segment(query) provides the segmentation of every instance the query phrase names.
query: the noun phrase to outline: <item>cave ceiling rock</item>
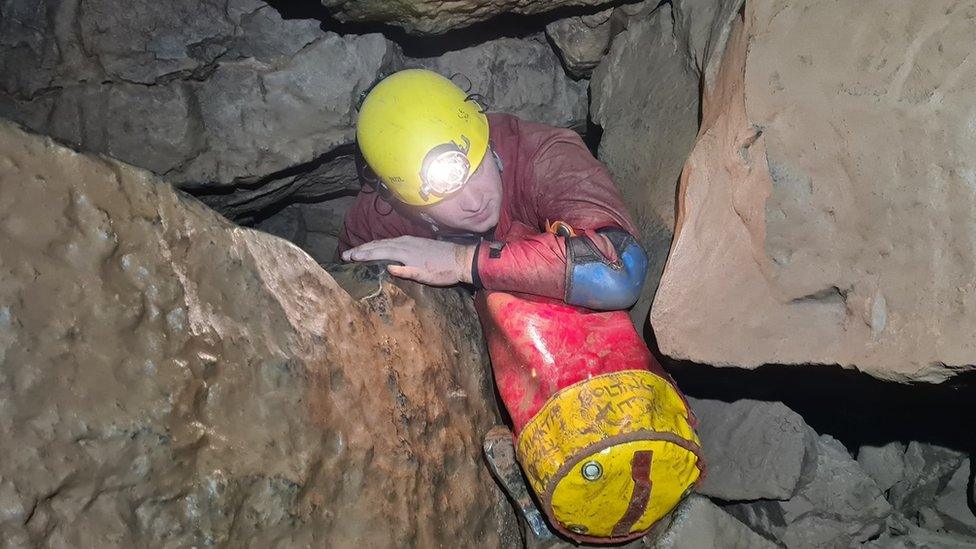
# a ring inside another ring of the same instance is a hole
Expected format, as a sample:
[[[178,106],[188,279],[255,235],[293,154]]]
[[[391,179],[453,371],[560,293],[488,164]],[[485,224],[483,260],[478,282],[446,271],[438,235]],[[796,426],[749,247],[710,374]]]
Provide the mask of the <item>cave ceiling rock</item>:
[[[0,121],[0,322],[0,449],[0,539],[14,546],[56,545],[69,547],[136,546],[242,546],[408,547],[463,546],[512,547],[519,543],[514,516],[481,460],[481,437],[499,418],[492,394],[487,353],[473,306],[463,291],[376,281],[376,297],[357,302],[304,252],[280,238],[236,226],[148,172],[110,159],[79,153]]]
[[[627,203],[651,260],[642,293],[631,314],[636,324],[643,329],[670,246],[675,217],[675,189],[683,165],[693,147],[698,128],[700,83],[707,58],[706,45],[713,43],[711,36],[722,36],[742,1],[676,0],[670,4],[664,4],[648,15],[638,11],[632,14],[628,27],[615,37],[609,52],[594,71],[590,83],[590,116],[603,129],[598,156],[607,166]],[[628,10],[639,10],[641,5],[619,6],[626,16]]]
[[[557,57],[541,35],[522,39],[503,38],[431,58],[406,60],[397,45],[378,34],[344,36],[321,30],[319,21],[283,19],[273,8],[257,0],[214,0],[162,3],[139,0],[122,11],[106,0],[81,0],[77,2],[18,4],[0,15],[0,115],[85,150],[103,153],[152,171],[193,192],[229,218],[247,224],[263,211],[293,201],[309,201],[356,191],[358,184],[353,162],[355,109],[360,94],[380,75],[409,66],[424,66],[456,77],[458,83],[486,96],[490,108],[553,124],[586,129],[586,85],[566,77]]]
[[[635,4],[623,4],[592,14],[576,15],[554,21],[546,25],[546,34],[558,52],[567,71],[576,78],[588,78],[607,52],[614,37],[626,28],[631,21],[645,18],[660,4],[653,0],[644,0]]]
[[[204,189],[197,195],[199,199],[226,217],[242,224],[250,224],[267,213],[290,203],[304,203],[333,200],[356,193],[361,187],[357,174],[354,145],[340,147],[308,164],[295,167],[250,184],[235,185],[230,192],[217,192],[209,193]]]
[[[419,35],[438,34],[467,27],[490,19],[498,15],[509,14],[529,15],[540,14],[561,8],[572,8],[589,9],[611,3],[612,0],[456,0],[448,2],[441,0],[320,0],[339,21],[355,22],[384,23],[400,27],[410,33]]]
[[[976,172],[972,126],[976,101],[976,74],[968,47],[976,40],[976,4],[943,0],[893,5],[879,0],[834,5],[831,9],[810,9],[812,1],[783,2],[756,0],[746,3],[716,71],[706,63],[701,132],[681,176],[675,237],[650,317],[661,351],[669,356],[707,364],[753,368],[763,364],[840,364],[887,380],[939,382],[976,365],[972,336],[976,328],[976,283],[973,278],[976,191],[971,174]]]

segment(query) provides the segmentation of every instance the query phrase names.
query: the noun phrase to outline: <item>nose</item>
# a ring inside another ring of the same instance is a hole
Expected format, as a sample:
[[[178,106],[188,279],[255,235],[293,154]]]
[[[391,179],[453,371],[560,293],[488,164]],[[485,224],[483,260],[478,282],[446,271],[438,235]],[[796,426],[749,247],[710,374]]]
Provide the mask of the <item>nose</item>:
[[[482,208],[482,198],[481,194],[472,189],[466,189],[467,192],[462,192],[461,196],[459,196],[459,206],[462,211],[469,213],[476,213]]]

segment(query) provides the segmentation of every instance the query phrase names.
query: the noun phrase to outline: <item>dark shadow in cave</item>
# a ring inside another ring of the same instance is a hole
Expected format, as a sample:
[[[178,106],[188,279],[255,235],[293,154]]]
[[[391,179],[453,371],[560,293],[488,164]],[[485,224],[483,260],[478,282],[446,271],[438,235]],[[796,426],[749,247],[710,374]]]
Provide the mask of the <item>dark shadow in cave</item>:
[[[733,401],[741,399],[782,402],[803,417],[805,421],[819,433],[831,435],[841,441],[853,453],[863,444],[879,446],[894,441],[908,442],[912,440],[940,445],[969,453],[976,452],[976,439],[969,428],[961,428],[976,408],[976,371],[960,374],[941,384],[919,383],[905,384],[880,380],[858,371],[834,365],[766,365],[753,370],[730,367],[717,367],[685,361],[677,361],[661,355],[653,341],[650,346],[664,367],[674,378],[684,393],[691,397]]]

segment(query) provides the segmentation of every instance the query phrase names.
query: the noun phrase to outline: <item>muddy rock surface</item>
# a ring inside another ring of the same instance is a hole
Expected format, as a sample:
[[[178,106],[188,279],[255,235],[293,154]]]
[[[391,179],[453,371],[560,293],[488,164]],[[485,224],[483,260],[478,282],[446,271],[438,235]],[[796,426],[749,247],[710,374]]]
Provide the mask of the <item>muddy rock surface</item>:
[[[106,547],[218,545],[240,547],[362,547],[513,546],[514,520],[481,461],[481,436],[498,418],[490,392],[487,356],[470,299],[459,292],[383,282],[347,268],[331,276],[295,246],[273,236],[234,226],[145,171],[107,159],[83,155],[4,123],[0,124],[0,449],[0,539],[10,546]]]
[[[813,9],[814,1],[747,1],[719,68],[705,75],[702,129],[681,177],[675,238],[650,318],[663,353],[703,363],[751,368],[763,364],[841,364],[888,380],[937,382],[973,367],[974,291],[974,205],[972,120],[976,77],[967,46],[976,38],[976,6],[969,2],[939,1],[887,9],[888,4],[876,1],[832,5],[829,9]]]

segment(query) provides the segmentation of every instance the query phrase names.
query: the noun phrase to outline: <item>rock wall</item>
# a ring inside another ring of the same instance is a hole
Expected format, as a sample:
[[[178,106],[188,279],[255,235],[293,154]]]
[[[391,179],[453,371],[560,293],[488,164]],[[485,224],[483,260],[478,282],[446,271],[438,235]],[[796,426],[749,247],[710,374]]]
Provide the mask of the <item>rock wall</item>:
[[[644,327],[670,247],[675,219],[675,199],[677,183],[685,160],[692,149],[699,126],[699,95],[707,64],[722,54],[711,45],[723,43],[731,17],[739,8],[741,1],[675,0],[659,7],[645,2],[616,8],[611,18],[601,28],[609,33],[615,24],[626,28],[615,35],[608,54],[600,60],[590,82],[592,120],[603,129],[598,156],[607,166],[630,208],[651,262],[641,297],[630,313],[638,328]],[[595,31],[586,36],[600,38]]]
[[[294,245],[260,232],[236,227],[146,172],[108,159],[83,155],[0,122],[0,449],[0,538],[9,546],[121,547],[215,545],[241,547],[297,546],[360,547],[513,546],[514,520],[481,461],[481,436],[496,420],[485,347],[470,299],[459,291],[436,290],[405,283],[391,285],[349,268],[330,276]]]
[[[897,5],[876,1],[832,4],[829,9],[809,1],[749,0],[718,68],[706,74],[702,129],[682,174],[675,238],[650,318],[662,352],[671,356],[705,363],[751,368],[764,363],[813,363],[852,366],[883,379],[938,382],[973,366],[976,295],[973,278],[976,190],[973,160],[976,76],[968,46],[976,37],[976,4],[947,1]]]
[[[354,139],[353,110],[359,93],[365,90],[380,72],[400,67],[400,48],[378,34],[348,37],[320,30],[317,21],[284,21],[273,8],[257,0],[212,0],[165,3],[136,0],[121,13],[115,1],[85,0],[78,2],[57,1],[15,4],[24,14],[4,12],[0,22],[0,115],[90,151],[103,153],[150,170],[184,186],[223,185],[260,178],[312,159]]]
[[[586,86],[566,76],[554,51],[542,39],[498,39],[441,55],[419,59],[404,58],[400,46],[379,34],[340,34],[324,30],[319,20],[285,19],[274,8],[259,0],[182,0],[163,4],[142,0],[128,3],[124,14],[106,0],[53,0],[46,2],[9,2],[0,13],[0,115],[87,151],[103,153],[162,175],[169,181],[195,193],[220,212],[239,222],[253,222],[261,212],[297,201],[324,200],[359,189],[353,160],[356,110],[360,96],[380,75],[410,66],[425,66],[441,72],[489,99],[489,108],[552,124],[583,129],[586,123]]]

